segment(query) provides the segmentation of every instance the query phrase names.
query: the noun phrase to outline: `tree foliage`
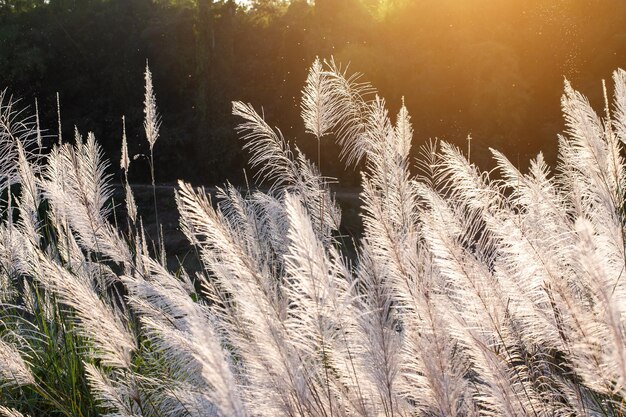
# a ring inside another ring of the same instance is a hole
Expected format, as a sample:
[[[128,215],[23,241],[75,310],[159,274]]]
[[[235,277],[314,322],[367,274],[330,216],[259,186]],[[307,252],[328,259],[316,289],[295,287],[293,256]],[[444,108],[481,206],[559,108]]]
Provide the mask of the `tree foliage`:
[[[436,136],[463,146],[467,134],[472,134],[474,146],[485,151],[488,146],[499,146],[519,156],[521,162],[541,149],[554,162],[557,150],[553,138],[563,125],[554,107],[560,93],[557,86],[564,75],[578,83],[594,103],[600,103],[596,80],[609,77],[611,69],[622,64],[626,53],[626,3],[616,0],[587,0],[506,2],[494,0],[461,1],[405,0],[254,0],[244,7],[231,0],[5,0],[0,2],[0,83],[32,104],[37,97],[43,120],[56,120],[55,92],[62,92],[66,137],[71,136],[74,125],[97,132],[108,155],[117,155],[115,140],[121,132],[120,117],[125,114],[130,126],[138,126],[142,116],[136,109],[141,101],[141,70],[147,58],[157,74],[154,81],[164,113],[161,148],[155,157],[168,166],[159,172],[160,180],[173,180],[179,173],[191,180],[213,182],[242,171],[245,157],[232,137],[233,120],[227,103],[236,98],[263,103],[268,122],[279,125],[299,140],[304,133],[298,122],[300,86],[306,75],[305,68],[316,56],[334,56],[340,61],[363,69],[386,97],[397,101],[402,97],[413,110],[417,133],[422,140]],[[147,155],[140,129],[128,131],[131,155]],[[333,175],[358,179],[337,165],[327,167]],[[131,172],[132,181],[149,180]],[[339,151],[336,147],[328,147],[329,156]],[[307,142],[299,143],[307,151]]]

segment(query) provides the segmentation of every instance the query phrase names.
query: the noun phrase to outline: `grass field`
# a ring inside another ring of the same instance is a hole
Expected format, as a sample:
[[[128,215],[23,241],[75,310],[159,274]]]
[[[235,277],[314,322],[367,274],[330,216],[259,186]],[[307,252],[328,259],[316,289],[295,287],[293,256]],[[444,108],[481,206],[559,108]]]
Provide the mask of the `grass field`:
[[[132,187],[126,178],[130,162],[125,133],[122,138],[121,187],[108,182],[111,169],[92,133],[43,150],[38,116],[26,119],[3,94],[0,98],[0,169],[5,179],[0,249],[0,416],[292,416],[296,417],[523,416],[624,416],[626,412],[626,349],[625,210],[626,71],[615,71],[612,100],[606,92],[606,108],[599,114],[566,82],[561,105],[568,128],[559,139],[559,164],[550,168],[540,153],[523,173],[498,150],[491,150],[497,171],[483,173],[462,150],[444,142],[431,141],[421,148],[417,162],[410,157],[413,132],[408,111],[403,105],[395,118],[390,117],[384,101],[373,93],[373,88],[329,62],[314,61],[303,90],[302,117],[307,131],[320,147],[332,136],[344,147],[344,160],[362,165],[360,191],[333,188],[311,159],[294,147],[249,104],[233,102],[233,114],[241,120],[237,130],[258,180],[256,188],[242,190],[229,185],[204,190],[181,181],[175,186],[154,184],[153,152],[159,136],[160,121],[149,70],[145,69],[145,131],[150,150],[152,184]]]

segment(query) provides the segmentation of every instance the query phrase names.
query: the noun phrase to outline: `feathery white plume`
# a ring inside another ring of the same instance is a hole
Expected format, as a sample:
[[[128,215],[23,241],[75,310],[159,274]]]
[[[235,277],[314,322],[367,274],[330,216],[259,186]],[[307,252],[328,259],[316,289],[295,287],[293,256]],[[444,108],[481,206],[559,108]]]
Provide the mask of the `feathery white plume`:
[[[28,417],[28,415],[25,415],[14,409],[9,408],[2,406],[0,406],[0,415],[4,417]]]
[[[130,258],[129,249],[118,233],[106,219],[109,211],[108,202],[111,195],[111,187],[108,182],[109,176],[106,172],[108,164],[103,159],[101,148],[97,145],[94,135],[90,133],[84,143],[77,140],[77,145],[65,144],[53,150],[48,157],[48,162],[42,182],[42,187],[56,214],[62,217],[77,235],[79,243],[86,249],[92,252],[102,254],[119,263],[129,262]]]
[[[42,252],[34,247],[29,247],[30,256],[27,260],[30,264],[31,270],[36,280],[48,290],[56,294],[63,303],[75,309],[78,329],[80,334],[92,341],[93,348],[89,355],[93,358],[101,360],[104,365],[123,369],[130,368],[132,352],[136,349],[136,342],[123,320],[108,304],[101,300],[93,287],[92,280],[84,269],[79,269],[74,273],[67,270],[52,261]],[[97,267],[97,272],[100,273],[101,269]]]
[[[276,132],[265,122],[264,118],[255,111],[251,105],[240,102],[233,102],[233,115],[243,118],[244,122],[238,125],[236,129],[241,135],[242,139],[246,141],[243,147],[251,153],[250,166],[258,169],[256,176],[263,181],[269,181],[274,187],[286,183],[294,183],[296,179],[294,175],[295,170],[292,151],[280,131]]]
[[[14,346],[0,339],[0,388],[13,387],[17,387],[35,384],[35,379],[32,373],[22,355]]]
[[[306,130],[310,133],[314,135],[319,139],[330,131],[335,125],[340,114],[336,109],[337,104],[335,102],[340,98],[335,90],[333,85],[327,78],[333,74],[324,70],[319,58],[316,59],[309,70],[305,86],[302,92],[302,99],[301,103],[302,110],[301,114]]]
[[[151,152],[155,143],[159,136],[159,132],[161,121],[157,111],[155,94],[153,88],[152,75],[149,68],[148,63],[146,63],[145,74],[144,116],[144,126],[145,132]]]
[[[123,115],[122,120],[122,140],[121,151],[120,166],[123,171],[127,175],[130,163],[128,151],[127,139],[126,130],[125,118]]]

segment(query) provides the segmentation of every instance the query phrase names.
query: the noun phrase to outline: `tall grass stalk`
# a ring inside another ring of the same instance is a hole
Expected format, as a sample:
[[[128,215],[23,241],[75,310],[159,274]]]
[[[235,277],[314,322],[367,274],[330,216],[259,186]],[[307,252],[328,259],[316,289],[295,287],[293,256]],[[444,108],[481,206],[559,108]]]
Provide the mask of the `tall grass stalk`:
[[[155,223],[157,227],[157,237],[159,252],[163,262],[165,262],[164,255],[164,240],[160,226],[156,191],[155,176],[154,153],[154,146],[159,136],[159,132],[161,121],[160,117],[157,112],[156,101],[152,80],[152,74],[146,61],[145,78],[144,113],[144,128],[150,151],[150,158],[149,162],[152,188],[153,192],[153,200],[155,215]]]

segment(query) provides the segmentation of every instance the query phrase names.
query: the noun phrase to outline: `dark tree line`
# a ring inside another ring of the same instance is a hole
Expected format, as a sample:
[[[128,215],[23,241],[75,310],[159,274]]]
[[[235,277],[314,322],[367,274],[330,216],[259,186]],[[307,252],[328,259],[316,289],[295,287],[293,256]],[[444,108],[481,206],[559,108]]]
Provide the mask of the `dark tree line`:
[[[597,104],[602,105],[596,80],[608,77],[613,69],[626,66],[626,3],[620,0],[530,0],[522,2],[494,0],[331,0],[303,1],[257,0],[245,8],[232,1],[194,0],[0,0],[0,87],[6,87],[26,105],[38,98],[44,124],[56,133],[56,92],[60,93],[65,138],[72,137],[75,125],[82,132],[93,130],[111,158],[118,158],[122,115],[126,116],[132,154],[141,155],[148,150],[141,130],[143,71],[147,59],[152,69],[159,108],[163,118],[161,137],[155,148],[160,181],[169,181],[179,177],[213,184],[228,178],[241,181],[245,158],[233,129],[236,122],[230,114],[230,100],[246,100],[263,109],[270,124],[281,126],[283,133],[312,155],[315,143],[303,133],[298,104],[307,69],[316,56],[331,57],[366,76],[396,110],[403,96],[414,120],[417,144],[435,135],[465,147],[467,134],[472,134],[472,157],[487,156],[486,147],[495,147],[522,161],[541,150],[553,161],[556,147],[556,133],[562,130],[559,103],[564,75]],[[335,162],[337,149],[330,138],[323,144],[323,170],[330,175],[355,176]],[[134,172],[136,182],[145,180],[144,159],[139,155]]]

